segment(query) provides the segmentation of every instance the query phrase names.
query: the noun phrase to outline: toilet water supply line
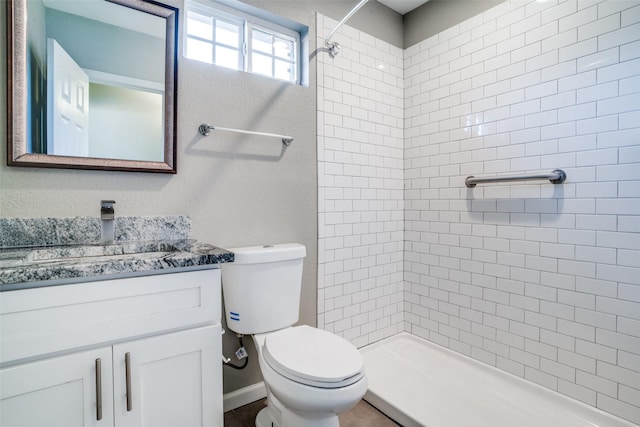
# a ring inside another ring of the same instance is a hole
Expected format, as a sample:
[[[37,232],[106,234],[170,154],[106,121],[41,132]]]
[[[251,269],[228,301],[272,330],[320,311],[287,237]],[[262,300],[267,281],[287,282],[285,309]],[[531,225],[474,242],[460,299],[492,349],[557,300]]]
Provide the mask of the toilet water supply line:
[[[232,363],[230,358],[228,358],[222,354],[222,361],[224,365],[239,370],[244,369],[248,364],[249,357],[243,344],[243,334],[236,334],[238,338],[240,346],[236,351],[235,354],[238,359],[245,359],[243,365],[236,365]],[[224,335],[224,329],[223,332]]]
[[[366,3],[370,0],[361,0],[344,18],[340,21],[328,35],[325,40],[325,45],[328,47],[329,55],[333,58],[337,56],[339,52],[341,47],[339,43],[330,41],[335,32],[347,21]]]

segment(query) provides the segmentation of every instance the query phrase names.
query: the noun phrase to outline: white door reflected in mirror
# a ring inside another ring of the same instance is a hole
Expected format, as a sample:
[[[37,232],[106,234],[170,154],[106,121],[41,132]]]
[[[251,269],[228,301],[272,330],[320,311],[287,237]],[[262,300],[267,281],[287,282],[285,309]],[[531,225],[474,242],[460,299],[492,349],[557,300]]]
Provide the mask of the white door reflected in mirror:
[[[54,155],[78,156],[85,157],[89,155],[89,106],[88,102],[89,90],[89,79],[87,75],[66,51],[53,39],[49,38],[47,44],[47,72],[49,105],[47,123],[48,123],[47,154]]]

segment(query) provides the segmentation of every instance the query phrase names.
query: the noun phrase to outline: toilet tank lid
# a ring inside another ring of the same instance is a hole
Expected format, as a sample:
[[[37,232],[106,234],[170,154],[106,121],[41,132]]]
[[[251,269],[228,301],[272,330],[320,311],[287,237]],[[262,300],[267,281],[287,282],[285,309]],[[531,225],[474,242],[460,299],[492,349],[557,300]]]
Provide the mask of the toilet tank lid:
[[[234,248],[228,250],[234,253],[234,264],[252,264],[292,260],[306,257],[306,249],[304,245],[296,243],[288,243],[286,244],[280,244]]]

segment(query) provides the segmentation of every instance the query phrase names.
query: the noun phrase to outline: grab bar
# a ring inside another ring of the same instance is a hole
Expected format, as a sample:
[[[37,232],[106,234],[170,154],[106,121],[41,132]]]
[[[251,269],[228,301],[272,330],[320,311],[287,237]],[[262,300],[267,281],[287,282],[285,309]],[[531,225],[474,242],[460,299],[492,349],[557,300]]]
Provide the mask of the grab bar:
[[[201,124],[198,129],[201,135],[205,136],[209,135],[211,130],[217,130],[245,134],[250,135],[271,137],[280,138],[285,146],[289,146],[294,140],[293,136],[275,134],[271,133],[259,132],[244,130],[237,129],[212,126],[205,124]]]
[[[477,184],[497,182],[518,181],[541,180],[548,180],[554,184],[558,184],[563,183],[566,179],[566,173],[560,169],[556,169],[549,173],[545,173],[528,175],[510,176],[502,176],[479,178],[472,176],[468,176],[465,180],[465,185],[469,188],[474,188]]]

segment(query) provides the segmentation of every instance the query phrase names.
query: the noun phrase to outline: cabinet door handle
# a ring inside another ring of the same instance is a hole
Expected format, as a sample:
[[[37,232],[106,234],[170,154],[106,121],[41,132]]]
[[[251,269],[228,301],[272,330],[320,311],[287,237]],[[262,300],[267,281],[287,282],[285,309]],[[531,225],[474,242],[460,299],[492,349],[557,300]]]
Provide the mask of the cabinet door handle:
[[[101,359],[97,358],[95,361],[95,371],[96,393],[96,417],[99,422],[102,418],[102,390],[101,367]]]
[[[131,378],[131,356],[128,351],[125,355],[125,368],[126,390],[126,394],[127,412],[132,411],[132,401]]]

